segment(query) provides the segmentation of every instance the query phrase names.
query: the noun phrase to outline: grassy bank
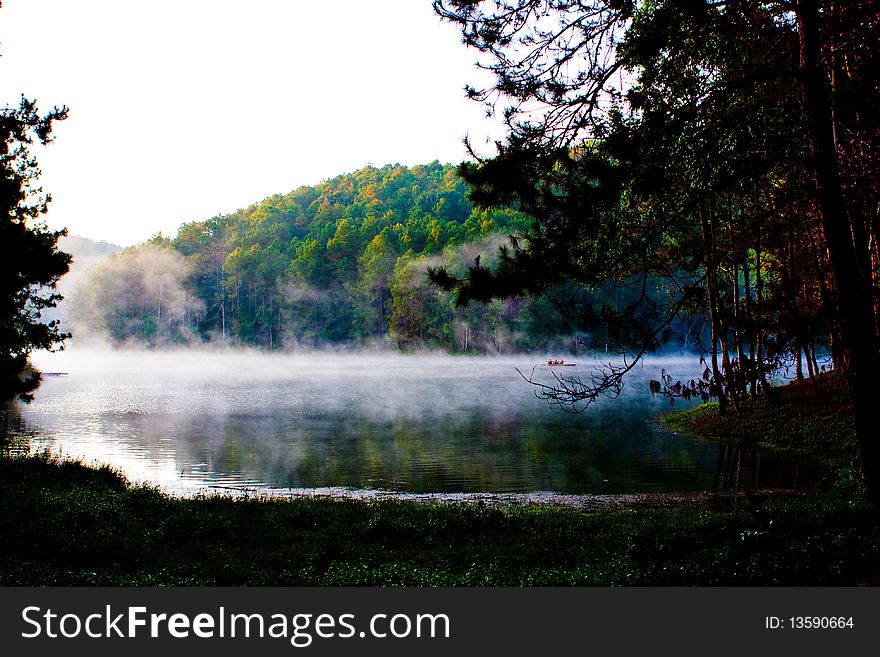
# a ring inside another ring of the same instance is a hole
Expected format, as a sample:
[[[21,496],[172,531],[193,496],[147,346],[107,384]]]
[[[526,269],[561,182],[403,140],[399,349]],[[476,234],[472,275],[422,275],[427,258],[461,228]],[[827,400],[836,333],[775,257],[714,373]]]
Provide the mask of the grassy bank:
[[[848,475],[856,466],[857,449],[851,407],[845,382],[837,373],[829,373],[816,378],[813,382],[805,381],[774,388],[772,397],[764,395],[743,402],[740,412],[720,413],[717,403],[702,404],[691,410],[668,414],[662,420],[666,427],[682,433],[716,441],[740,443],[770,451],[803,454],[844,475]]]
[[[227,498],[175,499],[149,488],[131,486],[112,471],[37,457],[0,460],[0,584],[5,585],[515,585],[589,585],[880,584],[880,532],[873,514],[858,504],[849,504],[829,494],[728,502],[726,507],[624,509],[586,512],[557,507],[495,508],[484,506],[308,499],[263,501]]]

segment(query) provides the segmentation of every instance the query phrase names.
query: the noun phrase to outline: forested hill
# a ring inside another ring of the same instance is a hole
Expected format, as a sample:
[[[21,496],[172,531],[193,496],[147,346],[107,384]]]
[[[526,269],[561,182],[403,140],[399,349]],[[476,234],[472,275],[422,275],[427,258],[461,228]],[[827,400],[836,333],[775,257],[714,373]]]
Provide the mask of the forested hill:
[[[570,329],[546,299],[510,300],[456,310],[450,295],[430,286],[424,272],[429,264],[443,264],[460,271],[480,254],[486,264],[509,234],[524,233],[526,218],[513,210],[475,210],[466,197],[466,185],[457,177],[454,166],[435,163],[410,168],[400,165],[370,166],[325,182],[266,199],[243,210],[183,225],[174,238],[159,236],[108,259],[81,280],[70,301],[75,341],[106,334],[115,342],[136,341],[156,344],[218,339],[274,348],[293,345],[322,346],[335,344],[447,349],[451,351],[532,349],[563,339]]]

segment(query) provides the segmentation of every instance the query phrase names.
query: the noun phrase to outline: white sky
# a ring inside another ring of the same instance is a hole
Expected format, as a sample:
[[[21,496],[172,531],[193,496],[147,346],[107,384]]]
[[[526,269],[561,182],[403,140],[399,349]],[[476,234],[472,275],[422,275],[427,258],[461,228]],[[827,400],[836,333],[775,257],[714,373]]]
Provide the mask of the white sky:
[[[0,105],[17,104],[22,93],[37,100],[43,112],[56,104],[70,106],[70,119],[56,126],[56,141],[46,149],[34,149],[43,171],[41,186],[54,197],[46,221],[52,228],[67,227],[71,233],[130,246],[160,231],[173,235],[182,222],[201,220],[371,164],[458,162],[466,157],[461,139],[469,133],[477,146],[501,134],[484,119],[480,105],[464,98],[463,85],[482,79],[473,64],[477,54],[464,48],[454,27],[440,22],[431,9],[430,0],[175,0],[2,0],[0,15]]]

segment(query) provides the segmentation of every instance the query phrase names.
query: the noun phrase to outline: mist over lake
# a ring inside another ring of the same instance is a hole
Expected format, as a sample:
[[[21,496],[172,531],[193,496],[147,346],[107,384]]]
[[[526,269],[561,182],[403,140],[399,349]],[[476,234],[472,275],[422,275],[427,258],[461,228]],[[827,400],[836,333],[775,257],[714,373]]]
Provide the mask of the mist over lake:
[[[671,408],[668,400],[649,396],[647,381],[664,368],[675,377],[694,376],[696,364],[689,357],[650,360],[630,377],[619,399],[599,401],[582,414],[565,413],[540,401],[514,368],[530,373],[541,356],[477,357],[340,353],[277,354],[254,351],[89,351],[76,348],[56,354],[38,354],[34,363],[45,372],[67,373],[63,376],[47,376],[32,405],[22,406],[11,432],[30,437],[30,448],[112,465],[135,481],[148,482],[180,494],[217,490],[348,489],[430,493],[505,493],[543,491],[579,494],[709,491],[716,484],[722,455],[717,446],[662,429],[658,417]],[[595,363],[581,360],[564,374],[588,377]],[[785,474],[765,468],[763,485],[785,485]],[[536,375],[552,381],[550,369],[538,364]]]

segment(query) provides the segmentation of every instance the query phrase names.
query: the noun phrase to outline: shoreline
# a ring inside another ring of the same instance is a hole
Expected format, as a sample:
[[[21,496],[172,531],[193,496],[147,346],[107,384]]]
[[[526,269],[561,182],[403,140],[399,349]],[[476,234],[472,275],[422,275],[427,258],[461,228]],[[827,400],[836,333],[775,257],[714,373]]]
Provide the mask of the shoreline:
[[[656,493],[572,494],[549,491],[515,492],[472,492],[414,493],[377,489],[356,489],[337,487],[309,488],[249,488],[217,485],[196,490],[179,492],[157,487],[158,491],[178,499],[196,499],[200,497],[227,497],[232,499],[267,500],[285,500],[310,499],[375,502],[392,501],[473,506],[502,507],[560,507],[581,511],[641,508],[679,508],[729,503],[750,497],[791,496],[810,492],[790,489],[763,488],[725,492],[701,491]]]
[[[514,586],[880,586],[880,525],[877,513],[865,497],[857,472],[839,457],[851,454],[845,406],[830,406],[840,423],[824,423],[821,441],[803,427],[804,411],[818,406],[809,387],[793,387],[780,394],[781,407],[757,401],[758,423],[746,413],[738,422],[722,419],[731,433],[749,432],[770,422],[780,446],[826,457],[842,467],[813,491],[745,490],[737,494],[700,492],[605,495],[568,495],[550,492],[425,494],[339,488],[269,489],[241,486],[173,492],[128,480],[114,469],[40,454],[0,460],[0,534],[9,538],[0,544],[0,586]],[[690,416],[715,427],[711,406]]]
[[[332,489],[291,490],[219,489],[185,498],[124,479],[115,470],[39,456],[0,459],[0,533],[9,538],[0,544],[0,586],[35,586],[564,586],[880,585],[880,567],[874,556],[880,549],[880,531],[875,512],[856,500],[833,493],[786,494],[782,491],[751,491],[737,495],[696,493],[624,495],[496,494],[410,494]]]

